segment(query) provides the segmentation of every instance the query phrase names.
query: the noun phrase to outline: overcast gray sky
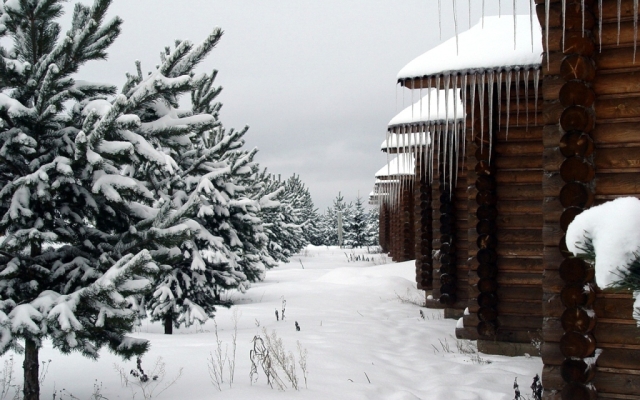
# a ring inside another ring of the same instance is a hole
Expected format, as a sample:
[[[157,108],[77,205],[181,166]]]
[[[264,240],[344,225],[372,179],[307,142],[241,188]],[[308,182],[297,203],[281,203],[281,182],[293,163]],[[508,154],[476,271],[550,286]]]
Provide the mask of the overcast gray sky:
[[[389,121],[402,108],[402,96],[396,101],[395,75],[405,64],[439,43],[438,0],[114,0],[109,14],[124,18],[123,33],[109,51],[109,62],[91,62],[81,70],[79,78],[123,85],[125,71],[135,72],[134,61],[139,58],[145,71],[151,70],[159,61],[159,51],[177,39],[188,39],[198,44],[217,25],[226,31],[218,47],[199,69],[208,71],[219,69],[217,83],[225,88],[219,98],[222,103],[221,119],[227,128],[251,126],[246,138],[247,146],[260,148],[257,161],[271,171],[286,177],[297,172],[310,189],[316,206],[323,212],[340,190],[348,201],[353,201],[358,194],[367,197],[374,183],[373,174],[386,163],[386,157],[379,149]],[[442,40],[454,36],[452,0],[443,0]],[[460,31],[468,29],[468,0],[457,0]],[[498,15],[500,0],[486,0],[486,15]],[[471,0],[473,24],[481,17],[481,0]],[[528,0],[517,0],[518,13],[529,13]],[[502,13],[511,14],[513,0],[502,0]],[[68,5],[67,22],[74,1]]]

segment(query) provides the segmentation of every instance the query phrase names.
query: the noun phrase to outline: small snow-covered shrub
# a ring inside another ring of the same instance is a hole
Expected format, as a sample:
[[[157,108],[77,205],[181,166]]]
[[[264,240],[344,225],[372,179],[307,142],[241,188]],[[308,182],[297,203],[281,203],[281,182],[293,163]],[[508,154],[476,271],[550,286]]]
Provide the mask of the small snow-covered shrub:
[[[566,236],[567,247],[573,254],[594,264],[596,282],[601,288],[610,287],[633,290],[636,301],[634,316],[640,325],[640,228],[640,199],[627,197],[613,200],[585,211],[575,217],[574,221],[569,225]]]
[[[286,352],[282,339],[278,337],[274,329],[270,336],[264,327],[262,328],[263,336],[257,335],[253,337],[253,348],[250,352],[251,369],[250,374],[250,379],[252,383],[257,382],[258,376],[258,367],[260,367],[265,375],[267,382],[272,388],[275,386],[280,390],[286,390],[289,384],[294,390],[299,390],[299,382],[296,367],[296,359],[292,352]],[[306,387],[307,383],[307,350],[302,348],[299,342],[297,344],[300,357],[299,364],[303,372],[303,376]]]
[[[133,398],[140,394],[144,400],[148,400],[158,396],[177,382],[181,377],[183,369],[181,367],[176,376],[165,382],[166,372],[166,365],[162,357],[158,357],[151,371],[147,373],[142,366],[142,359],[138,356],[136,367],[128,371],[124,368],[115,363],[113,368],[118,372],[122,386],[130,389]]]
[[[230,356],[228,350],[228,344],[225,345],[224,356],[222,349],[222,342],[219,338],[217,324],[214,318],[214,331],[216,342],[215,354],[210,352],[209,358],[207,360],[209,374],[211,382],[220,392],[222,389],[222,384],[224,383],[225,369],[226,365],[229,380],[228,378],[229,387],[231,388],[234,380],[236,361],[236,357],[238,321],[239,318],[237,309],[235,308],[232,319],[234,323],[234,330],[232,336],[232,350]]]

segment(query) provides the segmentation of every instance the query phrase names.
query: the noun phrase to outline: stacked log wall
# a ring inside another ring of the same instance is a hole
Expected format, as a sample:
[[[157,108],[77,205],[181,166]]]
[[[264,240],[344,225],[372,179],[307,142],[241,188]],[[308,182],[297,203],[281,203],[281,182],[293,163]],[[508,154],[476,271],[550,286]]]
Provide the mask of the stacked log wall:
[[[460,318],[468,304],[468,247],[466,233],[468,225],[467,194],[467,179],[461,152],[457,154],[459,170],[453,194],[449,188],[449,180],[443,172],[445,167],[448,172],[450,166],[444,162],[442,155],[434,152],[434,159],[433,183],[431,187],[431,216],[432,250],[437,251],[438,257],[432,259],[432,272],[433,290],[426,302],[427,307],[434,308],[444,308],[446,318]],[[434,144],[436,149],[440,148],[436,137]]]
[[[633,307],[631,293],[602,290],[593,284],[581,285],[576,282],[590,281],[593,271],[581,263],[567,257],[563,234],[568,224],[580,210],[566,200],[568,192],[572,198],[585,197],[582,208],[598,204],[622,196],[640,197],[640,167],[640,58],[634,63],[634,0],[623,0],[620,5],[621,31],[618,44],[618,5],[616,0],[604,0],[602,10],[602,36],[596,22],[600,19],[600,9],[591,1],[585,2],[586,27],[590,30],[582,39],[582,10],[578,1],[567,3],[568,24],[566,37],[573,36],[571,46],[561,49],[561,21],[557,16],[561,11],[561,2],[551,2],[549,57],[544,79],[545,117],[547,124],[544,131],[545,191],[545,257],[543,374],[544,398],[613,398],[640,399],[640,331],[632,317]],[[590,110],[588,116],[576,112],[569,120],[562,118],[580,107]],[[539,18],[544,27],[544,4],[538,4]],[[581,129],[570,128],[576,121],[583,124]],[[598,354],[594,364],[592,359],[583,358]],[[582,348],[584,354],[572,353]],[[594,310],[585,314],[581,310]],[[593,348],[598,350],[586,355]]]
[[[493,115],[490,121],[488,114],[489,106],[487,96],[484,106],[485,122],[479,123],[480,105],[476,97],[474,123],[468,111],[468,131],[467,170],[469,175],[468,204],[469,227],[467,236],[469,245],[468,255],[471,270],[469,274],[469,314],[463,317],[464,328],[456,330],[458,338],[479,339],[479,348],[488,353],[512,354],[537,353],[530,342],[539,340],[542,327],[542,133],[542,98],[536,103],[534,80],[531,75],[526,91],[523,83],[512,79],[511,88],[507,90],[504,76],[500,94],[494,89]],[[493,143],[489,143],[489,121],[494,123]],[[507,108],[507,93],[511,96]],[[468,98],[467,110],[472,107]],[[502,104],[498,107],[498,98]]]
[[[433,288],[433,270],[432,247],[433,232],[432,231],[432,199],[431,186],[428,175],[424,164],[427,159],[423,149],[416,158],[414,185],[414,239],[416,267],[416,281],[418,289],[429,291]]]

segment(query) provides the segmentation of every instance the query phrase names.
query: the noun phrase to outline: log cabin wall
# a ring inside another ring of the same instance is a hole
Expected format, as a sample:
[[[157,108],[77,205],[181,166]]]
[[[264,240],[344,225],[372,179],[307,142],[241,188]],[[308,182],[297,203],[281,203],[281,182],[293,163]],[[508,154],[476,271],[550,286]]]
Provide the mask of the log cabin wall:
[[[475,106],[473,122],[470,111],[467,112],[467,143],[468,215],[469,301],[469,313],[463,316],[464,327],[456,330],[457,338],[478,339],[479,350],[488,353],[515,355],[526,353],[538,354],[531,341],[539,340],[542,327],[542,275],[543,271],[542,218],[542,99],[536,106],[535,71],[529,71],[526,88],[523,80],[524,72],[520,71],[520,79],[515,79],[517,73],[513,70],[508,91],[504,71],[499,90],[496,83],[493,92],[493,116],[489,118],[489,89],[484,99],[484,123],[480,122],[480,99],[476,96],[473,106],[469,95],[466,100],[467,110]]]
[[[433,163],[437,166],[433,172],[433,184],[431,188],[432,242],[432,249],[438,252],[438,257],[433,259],[433,270],[432,274],[433,290],[425,305],[430,308],[444,308],[445,318],[460,318],[468,304],[469,292],[468,274],[469,270],[467,256],[468,248],[466,232],[468,227],[467,182],[461,151],[457,153],[459,171],[453,194],[449,188],[449,180],[443,171],[455,171],[455,168],[444,161],[439,136],[436,134],[433,142],[435,147]]]
[[[603,0],[601,11],[595,1],[585,1],[585,26],[589,31],[582,35],[582,10],[580,1],[567,1],[565,48],[561,48],[562,38],[561,1],[550,1],[549,36],[549,61],[544,78],[545,119],[547,124],[544,130],[545,245],[544,314],[543,375],[544,399],[566,398],[640,399],[640,331],[632,317],[633,301],[630,293],[599,289],[592,281],[592,270],[562,250],[565,246],[563,233],[567,225],[580,210],[622,196],[640,196],[639,172],[640,158],[640,58],[634,62],[634,0],[622,0],[619,9],[617,0]],[[536,0],[540,22],[545,27],[544,1]],[[621,18],[618,38],[618,12]],[[598,26],[602,17],[602,36]]]
[[[400,235],[401,239],[399,261],[403,262],[406,261],[413,260],[415,255],[414,234],[414,196],[413,185],[414,181],[413,177],[404,176],[400,178],[401,180],[401,188],[399,208],[400,212],[401,230]]]
[[[389,214],[389,206],[387,202],[382,197],[379,200],[380,203],[379,208],[379,244],[384,254],[389,252]]]
[[[414,239],[416,267],[416,278],[417,288],[422,290],[429,291],[433,288],[433,270],[432,247],[433,232],[432,231],[432,199],[431,186],[426,171],[426,149],[422,148],[417,154],[415,167],[414,202]]]

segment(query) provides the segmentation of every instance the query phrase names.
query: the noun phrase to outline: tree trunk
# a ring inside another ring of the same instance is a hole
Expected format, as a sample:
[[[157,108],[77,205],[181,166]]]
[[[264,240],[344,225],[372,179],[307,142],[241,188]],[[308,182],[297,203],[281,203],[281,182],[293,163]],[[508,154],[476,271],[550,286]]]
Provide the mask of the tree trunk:
[[[173,314],[169,313],[165,315],[164,320],[164,333],[170,336],[173,332],[173,326],[172,315]]]
[[[24,387],[23,392],[24,396],[24,400],[39,400],[39,359],[38,357],[39,349],[36,343],[30,339],[25,339],[25,356],[23,365],[24,375]]]

